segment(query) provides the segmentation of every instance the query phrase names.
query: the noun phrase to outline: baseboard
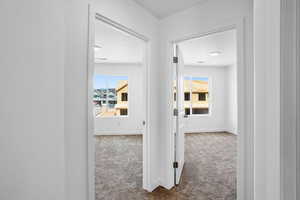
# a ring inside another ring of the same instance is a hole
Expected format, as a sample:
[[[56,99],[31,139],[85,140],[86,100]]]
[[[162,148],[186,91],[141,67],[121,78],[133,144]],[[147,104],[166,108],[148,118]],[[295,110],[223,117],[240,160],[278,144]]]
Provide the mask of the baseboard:
[[[190,130],[185,130],[185,133],[216,133],[221,132],[219,133],[223,132],[227,132],[232,134],[237,135],[235,131],[230,129],[222,128],[224,129],[206,129]]]
[[[188,129],[184,131],[187,133],[197,133],[212,132],[227,132],[228,129],[224,128],[219,128],[217,129]]]
[[[143,130],[128,130],[114,131],[110,131],[112,130],[108,131],[103,130],[99,131],[99,129],[97,132],[96,130],[94,135],[141,135],[143,134]]]

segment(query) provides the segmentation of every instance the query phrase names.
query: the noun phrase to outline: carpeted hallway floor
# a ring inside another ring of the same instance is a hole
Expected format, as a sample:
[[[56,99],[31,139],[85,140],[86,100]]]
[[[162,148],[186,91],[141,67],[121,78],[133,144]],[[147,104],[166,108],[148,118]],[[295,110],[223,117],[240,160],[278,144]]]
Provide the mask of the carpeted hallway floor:
[[[236,200],[236,175],[237,139],[235,135],[227,133],[194,133],[185,135],[185,165],[180,185],[170,190],[167,190],[161,187],[157,188],[154,192],[148,193],[142,189],[142,136],[95,136],[96,144],[96,200],[115,200],[183,200]]]

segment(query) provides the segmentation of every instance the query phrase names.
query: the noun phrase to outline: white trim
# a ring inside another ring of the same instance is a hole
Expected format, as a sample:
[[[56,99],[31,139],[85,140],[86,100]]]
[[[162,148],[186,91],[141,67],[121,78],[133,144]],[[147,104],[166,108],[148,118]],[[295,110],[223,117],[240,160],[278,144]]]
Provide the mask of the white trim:
[[[297,154],[296,152],[297,158],[297,183],[296,189],[297,193],[296,195],[296,199],[300,199],[300,0],[297,0],[296,5],[297,10],[296,11],[296,27],[297,25],[296,34],[296,45],[297,45],[296,49],[296,53],[297,57],[296,56],[297,62],[296,60],[297,74],[297,81],[296,86],[297,98],[296,97],[297,106],[296,104],[297,110],[297,117],[296,121],[297,127],[296,131],[297,133]]]
[[[143,135],[144,130],[118,130],[114,131],[108,130],[109,131],[101,130],[96,130],[94,134],[95,136],[99,136],[104,135],[102,136],[107,136],[112,135],[110,136],[117,135]]]
[[[88,15],[89,13],[88,28],[88,48],[87,53],[88,51],[87,60],[88,64],[87,69],[87,128],[88,134],[87,132],[88,153],[87,157],[88,157],[87,163],[88,177],[87,183],[88,189],[88,200],[95,200],[95,145],[93,137],[94,137],[94,117],[93,94],[94,94],[93,87],[94,64],[94,55],[95,33],[94,35],[95,29],[95,22],[94,11],[91,5],[89,3],[89,8]]]
[[[188,133],[186,134],[191,133],[220,133],[225,132],[232,133],[229,129],[225,128],[220,128],[216,129],[197,129],[185,130],[185,133]]]
[[[251,33],[245,37],[245,23],[246,19],[242,18],[242,19],[239,18],[228,23],[222,24],[205,32],[193,34],[187,36],[179,39],[172,40],[168,42],[167,55],[170,55],[173,44],[183,41],[200,37],[214,33],[232,29],[236,29],[237,33],[237,50],[238,66],[237,70],[238,76],[238,133],[238,152],[237,175],[238,179],[237,188],[237,200],[253,200],[253,179],[254,175],[253,170],[253,156],[254,136],[252,132],[253,128],[253,100],[251,100],[253,87],[253,67],[250,59],[245,60],[244,56],[252,57],[250,42],[246,40],[251,40]],[[167,159],[168,163],[173,163],[174,147],[174,135],[172,134],[167,134],[168,145]],[[173,168],[168,167],[167,181],[164,186],[169,189],[175,185],[171,182],[174,180]],[[172,125],[173,115],[172,117],[173,104],[168,104],[170,105],[168,109],[170,114],[168,118],[169,124]],[[168,82],[168,88],[172,88],[172,73],[169,73]],[[168,95],[168,102],[172,102],[171,95]],[[168,131],[173,132],[172,127],[168,127]],[[171,63],[171,61],[168,67],[173,71]],[[246,51],[245,44],[248,49]],[[171,56],[167,59],[170,60]]]
[[[184,71],[184,80],[187,76],[188,77],[190,82],[189,83],[189,88],[190,98],[189,103],[190,101],[190,108],[189,106],[190,112],[189,116],[188,114],[188,118],[191,117],[191,118],[198,117],[210,117],[212,114],[212,110],[213,104],[211,103],[212,101],[213,93],[214,93],[212,88],[212,80],[213,78],[211,76],[203,75],[200,76],[189,73],[185,73]],[[209,93],[208,102],[208,114],[193,114],[192,109],[192,103],[191,103],[193,95],[192,88],[192,78],[207,78],[208,80],[208,95]],[[187,65],[184,65],[184,69],[186,66]],[[184,98],[184,102],[186,102],[185,100]]]
[[[150,41],[149,40],[147,37],[141,34],[140,34],[132,29],[129,28],[115,21],[111,20],[111,19],[104,16],[99,13],[95,12],[95,15],[96,19],[97,19],[113,27],[118,30],[120,30],[126,33],[142,40],[146,42]]]
[[[281,23],[280,32],[280,189],[281,200],[297,200],[297,128],[297,109],[294,108],[297,107],[297,41],[297,0],[282,0],[280,10],[280,19]]]
[[[255,166],[254,173],[255,171],[254,199],[279,200],[281,195],[280,178],[280,99],[280,28],[280,6],[281,0],[268,0],[264,1],[258,0],[254,0],[254,47],[255,93],[254,120],[255,128],[254,132],[255,136]]]
[[[144,119],[146,123],[144,127],[143,134],[144,135],[143,140],[143,188],[148,191],[154,190],[157,185],[152,185],[150,179],[151,176],[150,171],[150,152],[151,145],[149,128],[150,126],[150,91],[149,87],[150,79],[149,59],[150,53],[150,40],[145,36],[138,33],[133,30],[126,27],[98,13],[94,10],[92,5],[89,4],[88,37],[88,61],[87,65],[88,73],[88,78],[87,76],[88,84],[87,104],[88,110],[87,116],[88,124],[87,130],[88,132],[87,136],[88,144],[88,161],[87,165],[88,173],[88,200],[95,200],[95,160],[94,133],[94,126],[93,105],[92,101],[93,93],[93,85],[94,63],[94,27],[97,19],[112,26],[117,29],[121,30],[142,40],[145,42],[145,61],[143,68],[143,72],[145,84],[144,83],[146,94],[142,96],[146,97],[145,98],[145,106],[144,104],[146,110]]]

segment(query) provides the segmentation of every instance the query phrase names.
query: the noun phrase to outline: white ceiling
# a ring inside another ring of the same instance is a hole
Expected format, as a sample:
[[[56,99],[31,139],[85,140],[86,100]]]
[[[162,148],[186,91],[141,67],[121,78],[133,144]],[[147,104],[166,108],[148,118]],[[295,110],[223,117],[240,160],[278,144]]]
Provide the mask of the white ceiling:
[[[147,10],[155,16],[160,19],[166,17],[175,13],[186,9],[192,7],[201,2],[205,1],[207,0],[133,0],[136,2]]]
[[[95,45],[102,47],[95,50],[95,62],[98,63],[141,63],[143,60],[145,45],[143,41],[117,29],[98,20],[95,26]]]
[[[229,30],[222,32],[216,33],[190,40],[179,43],[179,46],[182,52],[185,65],[212,66],[227,66],[236,63],[236,30]],[[145,43],[139,39],[118,30],[100,21],[97,21],[95,27],[95,45],[102,47],[95,51],[95,63],[142,63],[144,59]],[[220,52],[220,55],[211,57],[210,52]],[[203,63],[199,63],[199,61],[203,61]]]
[[[186,41],[179,43],[179,46],[183,55],[184,63],[187,65],[215,66],[226,66],[231,65],[236,63],[237,56],[236,55],[236,30],[229,30],[223,32],[211,34],[206,36],[191,40]],[[216,56],[211,56],[210,53],[212,52],[220,52],[220,55]],[[199,61],[203,61],[203,63],[199,63]]]

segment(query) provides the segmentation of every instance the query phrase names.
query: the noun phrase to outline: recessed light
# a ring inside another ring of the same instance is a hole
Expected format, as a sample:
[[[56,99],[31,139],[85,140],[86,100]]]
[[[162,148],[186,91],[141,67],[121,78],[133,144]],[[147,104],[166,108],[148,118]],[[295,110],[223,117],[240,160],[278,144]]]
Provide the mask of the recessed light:
[[[219,51],[212,51],[214,52],[210,52],[209,55],[212,56],[218,56],[222,53]]]
[[[201,64],[205,63],[205,61],[197,61],[197,63]]]

